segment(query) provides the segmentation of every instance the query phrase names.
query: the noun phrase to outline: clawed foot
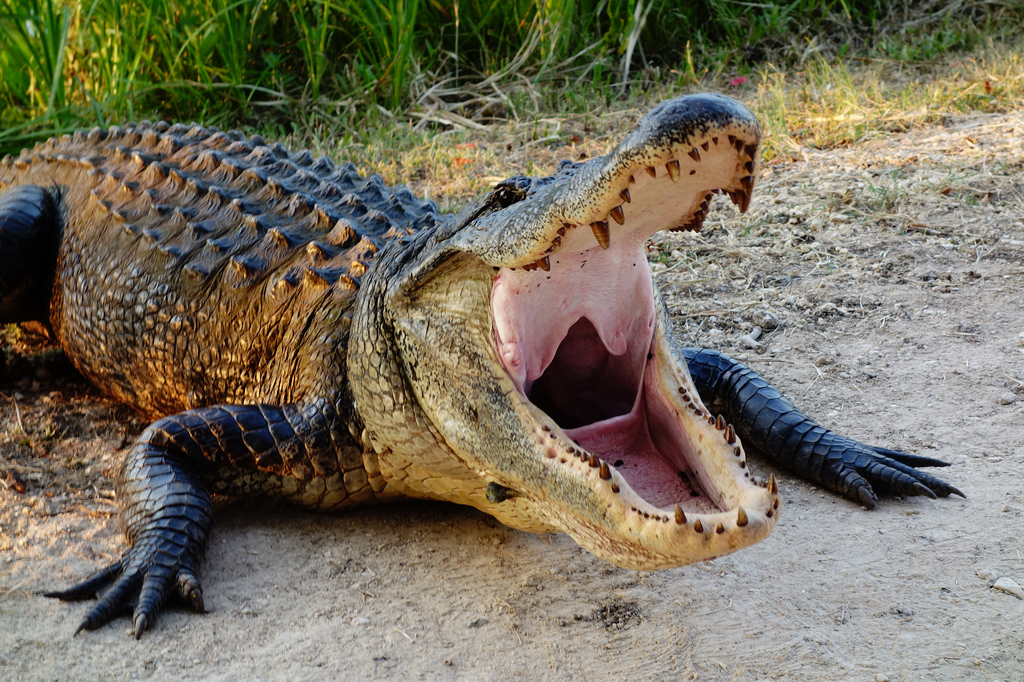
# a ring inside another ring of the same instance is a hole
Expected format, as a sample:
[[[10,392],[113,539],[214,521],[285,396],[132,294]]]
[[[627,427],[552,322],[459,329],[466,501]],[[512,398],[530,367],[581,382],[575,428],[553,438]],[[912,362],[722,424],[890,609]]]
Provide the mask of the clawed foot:
[[[97,603],[92,607],[74,633],[100,628],[122,613],[133,611],[133,629],[136,640],[153,624],[165,599],[174,593],[195,612],[204,613],[202,588],[194,569],[182,548],[175,544],[175,538],[164,537],[142,538],[121,559],[76,585],[65,590],[46,593],[45,596],[66,601],[79,601],[99,596]]]
[[[946,462],[878,447],[869,446],[838,435],[824,455],[823,483],[843,495],[872,510],[879,501],[872,486],[891,494],[907,496],[946,497],[952,494],[967,498],[961,491],[938,478],[920,470],[915,467],[944,467],[950,465]]]

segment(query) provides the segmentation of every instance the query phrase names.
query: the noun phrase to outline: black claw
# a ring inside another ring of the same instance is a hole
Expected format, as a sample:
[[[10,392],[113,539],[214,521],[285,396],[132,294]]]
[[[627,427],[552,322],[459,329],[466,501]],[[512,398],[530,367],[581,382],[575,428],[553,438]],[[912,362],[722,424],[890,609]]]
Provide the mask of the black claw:
[[[77,601],[95,598],[98,593],[115,581],[122,571],[122,561],[118,561],[95,573],[84,581],[65,590],[55,591],[44,593],[45,597],[58,599],[62,601]]]
[[[869,485],[865,484],[865,485],[857,489],[855,494],[857,501],[868,510],[871,510],[875,508],[877,504],[877,498]]]
[[[946,487],[946,494],[953,494],[959,496],[964,499],[968,499],[966,495],[958,489],[952,486],[948,485]]]
[[[919,482],[915,481],[913,485],[913,489],[916,495],[924,496],[929,497],[932,499],[937,499],[938,497],[934,491]]]
[[[876,446],[869,448],[884,456],[899,462],[916,468],[923,467],[949,467],[951,464],[942,460],[915,455]]]
[[[136,640],[140,640],[143,633],[149,626],[149,621],[146,614],[137,614],[134,619],[134,636]]]
[[[190,609],[197,613],[205,613],[205,609],[202,591],[202,587],[198,579],[192,571],[184,568],[178,572],[176,589],[178,594],[182,601],[188,605]]]

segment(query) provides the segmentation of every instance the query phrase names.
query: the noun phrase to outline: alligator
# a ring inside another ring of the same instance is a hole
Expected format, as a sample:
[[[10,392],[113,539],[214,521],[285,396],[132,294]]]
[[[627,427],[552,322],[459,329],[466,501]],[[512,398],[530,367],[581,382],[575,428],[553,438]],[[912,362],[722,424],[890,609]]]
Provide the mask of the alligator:
[[[154,419],[125,455],[114,486],[129,547],[120,559],[73,587],[46,595],[67,601],[99,597],[75,632],[96,628],[132,608],[136,639],[153,624],[166,598],[177,596],[198,613],[204,610],[198,567],[210,532],[215,497],[281,497],[313,510],[333,510],[406,496],[475,506],[517,530],[567,533],[591,553],[623,567],[647,571],[718,557],[766,538],[778,519],[780,497],[774,474],[766,482],[750,473],[743,443],[780,465],[872,509],[876,488],[894,495],[947,496],[961,491],[917,468],[945,462],[858,443],[816,424],[755,372],[719,352],[679,346],[646,260],[647,238],[662,230],[700,230],[714,195],[722,194],[746,212],[759,167],[760,123],[742,104],[721,95],[692,95],[658,104],[608,155],[577,162],[563,161],[551,177],[510,177],[455,215],[353,168],[232,131],[147,121],[58,137],[0,161],[0,322],[43,321],[78,371],[101,390]]]

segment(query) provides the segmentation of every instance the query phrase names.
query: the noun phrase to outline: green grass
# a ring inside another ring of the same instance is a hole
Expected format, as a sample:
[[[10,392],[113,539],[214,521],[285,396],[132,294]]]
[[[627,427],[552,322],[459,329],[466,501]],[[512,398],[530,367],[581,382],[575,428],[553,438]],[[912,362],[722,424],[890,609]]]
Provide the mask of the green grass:
[[[496,120],[524,120],[621,108],[650,90],[728,89],[729,79],[742,74],[751,84],[733,93],[760,102],[772,130],[818,144],[861,136],[880,118],[867,110],[889,95],[861,93],[842,57],[925,70],[957,50],[994,50],[1019,38],[1024,1],[944,3],[928,0],[899,5],[879,0],[795,0],[773,4],[730,0],[480,0],[472,2],[425,0],[0,0],[0,147],[9,153],[38,139],[77,128],[141,118],[161,118],[277,130],[282,134],[325,129],[358,145],[369,125],[408,120],[407,113],[450,112],[489,124]],[[1008,98],[988,90],[966,89],[956,106],[986,110]],[[816,111],[828,122],[809,128],[793,116]]]

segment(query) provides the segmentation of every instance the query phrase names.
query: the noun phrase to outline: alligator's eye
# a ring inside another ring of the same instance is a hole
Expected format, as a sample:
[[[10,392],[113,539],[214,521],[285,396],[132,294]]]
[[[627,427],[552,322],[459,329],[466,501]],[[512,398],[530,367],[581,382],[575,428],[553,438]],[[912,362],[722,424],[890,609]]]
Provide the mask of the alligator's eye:
[[[503,181],[496,185],[489,198],[491,203],[495,205],[495,210],[499,210],[507,207],[522,201],[528,196],[529,190],[532,184],[530,178],[521,175],[511,177]]]

